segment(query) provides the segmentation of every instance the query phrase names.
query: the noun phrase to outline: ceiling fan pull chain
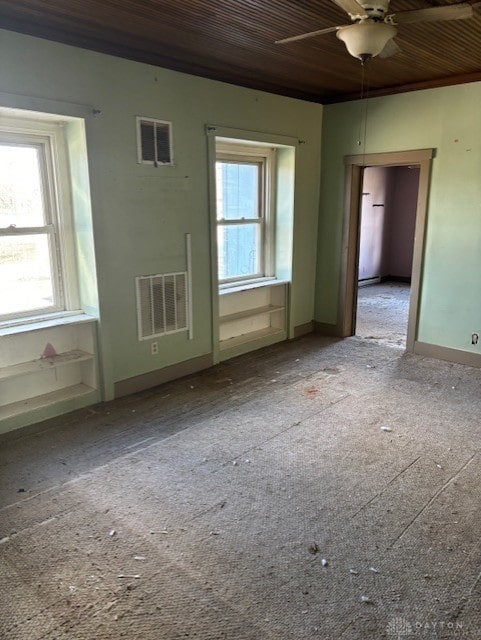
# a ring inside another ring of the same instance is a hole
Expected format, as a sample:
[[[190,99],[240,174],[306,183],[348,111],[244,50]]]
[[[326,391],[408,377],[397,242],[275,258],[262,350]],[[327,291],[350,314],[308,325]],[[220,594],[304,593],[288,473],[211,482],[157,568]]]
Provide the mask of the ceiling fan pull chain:
[[[362,141],[362,130],[363,122],[364,100],[364,95],[365,73],[365,63],[361,60],[361,87],[360,96],[361,112],[359,125],[359,129],[357,145],[361,147]]]

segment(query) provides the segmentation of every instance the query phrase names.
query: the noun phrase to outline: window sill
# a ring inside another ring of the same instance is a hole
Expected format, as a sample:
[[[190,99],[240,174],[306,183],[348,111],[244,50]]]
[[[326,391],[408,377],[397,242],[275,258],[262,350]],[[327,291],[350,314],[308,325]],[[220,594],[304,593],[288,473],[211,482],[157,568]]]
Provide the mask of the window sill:
[[[74,324],[79,324],[83,323],[96,322],[97,318],[86,314],[80,311],[76,311],[68,314],[54,314],[47,316],[40,316],[22,321],[17,321],[16,325],[11,322],[0,323],[0,337],[25,333],[38,330]]]
[[[281,280],[274,278],[265,278],[260,280],[246,282],[242,283],[232,283],[220,285],[219,290],[219,295],[224,295],[237,292],[254,289],[271,286],[279,285],[283,285],[289,282],[285,280]]]

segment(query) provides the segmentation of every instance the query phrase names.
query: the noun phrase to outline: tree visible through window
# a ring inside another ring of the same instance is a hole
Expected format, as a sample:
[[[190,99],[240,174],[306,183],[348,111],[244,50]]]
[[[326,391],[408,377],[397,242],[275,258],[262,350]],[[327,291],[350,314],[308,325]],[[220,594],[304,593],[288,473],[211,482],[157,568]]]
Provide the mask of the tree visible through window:
[[[268,257],[270,252],[269,211],[268,150],[262,148],[262,155],[257,154],[250,156],[243,151],[242,155],[221,152],[217,154],[216,169],[216,191],[218,270],[219,281],[223,282],[252,279],[271,275]]]

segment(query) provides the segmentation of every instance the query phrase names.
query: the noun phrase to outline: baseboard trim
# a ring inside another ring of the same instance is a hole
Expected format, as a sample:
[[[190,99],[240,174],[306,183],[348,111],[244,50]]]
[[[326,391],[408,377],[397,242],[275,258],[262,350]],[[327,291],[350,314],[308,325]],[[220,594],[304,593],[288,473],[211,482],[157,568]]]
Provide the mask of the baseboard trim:
[[[151,388],[170,381],[192,374],[210,367],[214,365],[213,354],[209,353],[195,358],[144,374],[120,381],[114,384],[114,397],[118,398]]]
[[[387,282],[395,282],[411,284],[412,279],[411,276],[397,276],[389,275],[387,276],[383,276],[381,277],[381,281],[382,283]]]
[[[467,365],[472,367],[481,368],[481,354],[474,353],[458,349],[449,348],[417,341],[414,344],[414,353],[422,356],[434,358],[460,364]]]
[[[294,339],[314,332],[314,323],[315,322],[311,321],[310,322],[299,325],[294,328]]]
[[[342,328],[338,325],[331,324],[314,321],[314,331],[319,334],[329,337],[340,337],[338,338],[344,337],[343,335]]]
[[[374,284],[379,284],[382,280],[381,276],[375,276],[370,278],[360,279],[358,282],[358,287],[368,286]]]

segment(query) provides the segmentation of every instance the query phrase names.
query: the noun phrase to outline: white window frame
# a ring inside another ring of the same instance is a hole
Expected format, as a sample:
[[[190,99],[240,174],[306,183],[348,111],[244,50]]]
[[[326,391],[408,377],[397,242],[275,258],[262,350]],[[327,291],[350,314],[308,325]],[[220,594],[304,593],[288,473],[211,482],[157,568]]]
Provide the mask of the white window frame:
[[[45,224],[32,227],[0,227],[0,237],[45,234],[49,237],[53,295],[53,302],[50,306],[0,315],[0,327],[20,324],[41,318],[61,316],[79,309],[79,300],[73,227],[69,172],[66,143],[63,128],[63,121],[53,121],[52,116],[29,118],[4,116],[0,109],[0,143],[39,148],[40,169],[45,215]]]
[[[240,224],[252,224],[257,222],[260,226],[260,253],[259,262],[261,267],[259,273],[222,279],[218,280],[220,289],[231,287],[235,285],[259,282],[268,279],[275,278],[275,189],[276,167],[276,149],[266,145],[218,141],[216,145],[216,162],[221,161],[245,162],[251,164],[258,164],[260,168],[259,193],[259,219],[244,218],[224,220],[218,219],[216,209],[216,227]]]

